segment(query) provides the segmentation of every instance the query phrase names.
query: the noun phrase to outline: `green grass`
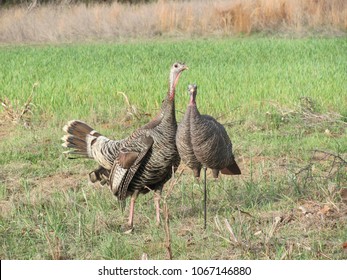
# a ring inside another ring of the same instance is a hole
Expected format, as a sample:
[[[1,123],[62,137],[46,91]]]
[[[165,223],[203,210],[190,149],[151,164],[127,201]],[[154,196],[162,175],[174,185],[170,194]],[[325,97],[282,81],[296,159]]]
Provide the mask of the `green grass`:
[[[97,164],[86,160],[67,160],[62,154],[61,139],[64,122],[75,118],[85,120],[107,136],[121,138],[155,116],[166,93],[169,67],[176,60],[184,61],[191,69],[182,74],[176,93],[177,119],[181,118],[188,102],[187,83],[195,83],[199,86],[198,104],[200,111],[217,117],[226,126],[234,145],[235,154],[244,174],[238,177],[222,177],[218,182],[208,177],[209,193],[208,229],[204,232],[202,207],[203,187],[193,180],[191,172],[186,168],[168,199],[173,257],[179,259],[341,259],[346,257],[341,246],[347,240],[346,205],[342,203],[339,190],[347,187],[346,164],[338,158],[317,152],[313,149],[329,152],[346,160],[347,150],[346,124],[347,116],[347,41],[343,38],[318,39],[312,38],[290,40],[286,39],[250,37],[251,38],[148,41],[117,44],[96,43],[81,45],[16,46],[0,47],[0,99],[8,98],[14,107],[13,112],[17,114],[33,91],[29,130],[12,122],[5,110],[1,112],[0,129],[0,175],[1,238],[0,257],[4,259],[139,259],[144,251],[152,259],[162,259],[166,257],[164,229],[155,227],[152,195],[140,196],[135,211],[135,232],[130,235],[122,234],[120,227],[126,220],[127,210],[123,213],[118,203],[107,189],[88,183],[87,175]],[[137,108],[137,118],[130,115],[124,97],[120,92],[124,92],[133,106]],[[239,242],[233,243],[225,223],[226,218]],[[281,220],[271,235],[275,217]]]
[[[34,101],[39,111],[59,118],[63,116],[90,117],[91,113],[96,113],[99,118],[112,118],[124,105],[124,99],[116,92],[125,92],[134,103],[145,110],[153,111],[160,103],[166,91],[168,70],[173,61],[184,60],[191,69],[182,76],[178,91],[181,96],[177,101],[179,110],[184,110],[187,101],[186,84],[196,82],[199,86],[199,106],[205,110],[211,98],[215,97],[215,104],[208,109],[210,113],[230,111],[230,107],[235,108],[249,104],[241,112],[243,116],[258,110],[269,100],[275,100],[281,103],[294,104],[300,96],[308,96],[314,99],[321,108],[335,110],[346,114],[346,56],[347,44],[345,39],[313,39],[291,40],[266,38],[256,39],[246,39],[179,41],[120,44],[97,44],[85,45],[1,47],[1,94],[9,97],[25,100],[35,82],[40,83],[35,92]]]

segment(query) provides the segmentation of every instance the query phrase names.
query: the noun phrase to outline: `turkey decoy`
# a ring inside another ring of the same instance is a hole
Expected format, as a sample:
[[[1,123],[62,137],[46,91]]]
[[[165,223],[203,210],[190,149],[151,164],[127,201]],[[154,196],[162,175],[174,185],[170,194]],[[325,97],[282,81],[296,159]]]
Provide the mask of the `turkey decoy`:
[[[212,117],[208,115],[201,115],[196,105],[197,85],[189,85],[188,90],[190,97],[189,105],[182,121],[178,127],[176,138],[176,143],[179,154],[182,160],[187,166],[193,170],[195,177],[199,177],[202,166],[204,169],[204,226],[206,229],[206,168],[211,168],[214,178],[218,178],[219,170],[222,174],[231,175],[239,175],[241,172],[234,158],[232,151],[232,143],[224,127]]]

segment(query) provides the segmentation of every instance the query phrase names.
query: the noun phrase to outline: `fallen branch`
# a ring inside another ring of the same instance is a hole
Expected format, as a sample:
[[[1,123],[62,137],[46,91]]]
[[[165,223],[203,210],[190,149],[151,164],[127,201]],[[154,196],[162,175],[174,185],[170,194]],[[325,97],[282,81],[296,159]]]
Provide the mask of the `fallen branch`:
[[[342,157],[340,154],[336,154],[329,152],[321,150],[316,149],[312,151],[315,153],[320,153],[324,154],[328,157],[334,157],[334,160],[337,159],[341,162],[342,165],[347,165],[347,161],[343,158]]]

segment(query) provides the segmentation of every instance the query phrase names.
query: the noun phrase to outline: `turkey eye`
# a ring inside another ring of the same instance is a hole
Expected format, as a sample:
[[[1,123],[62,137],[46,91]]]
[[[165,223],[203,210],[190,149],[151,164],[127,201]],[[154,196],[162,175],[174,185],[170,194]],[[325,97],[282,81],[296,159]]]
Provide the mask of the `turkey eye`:
[[[174,67],[177,68],[178,66],[178,64],[174,64]]]

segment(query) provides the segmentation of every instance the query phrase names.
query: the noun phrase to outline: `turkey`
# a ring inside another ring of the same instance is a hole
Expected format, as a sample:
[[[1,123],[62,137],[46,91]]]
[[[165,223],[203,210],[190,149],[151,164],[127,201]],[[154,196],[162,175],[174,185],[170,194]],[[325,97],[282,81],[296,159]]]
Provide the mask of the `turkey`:
[[[241,172],[234,158],[232,151],[232,143],[224,127],[212,117],[208,115],[201,115],[198,110],[196,105],[197,85],[188,85],[188,91],[190,95],[190,101],[182,122],[179,124],[176,137],[176,143],[179,154],[182,160],[188,167],[192,169],[195,177],[199,177],[202,166],[205,174],[204,185],[205,215],[205,229],[206,227],[206,168],[211,168],[214,178],[218,178],[219,172],[220,170],[222,174],[233,175],[239,175]]]
[[[199,179],[202,166],[201,162],[198,161],[194,153],[192,144],[191,140],[190,117],[192,107],[188,106],[186,111],[182,120],[179,124],[177,130],[176,139],[176,143],[179,154],[182,162],[192,170],[195,177]]]
[[[128,232],[133,229],[133,222],[135,201],[140,193],[144,194],[152,190],[154,191],[154,199],[156,211],[156,223],[160,223],[159,201],[164,184],[171,178],[173,169],[176,170],[180,162],[175,140],[177,125],[175,113],[175,89],[182,72],[189,68],[183,63],[176,62],[172,65],[169,77],[169,88],[166,98],[163,102],[159,113],[153,120],[136,130],[127,138],[120,140],[111,140],[97,132],[87,124],[81,121],[75,120],[69,122],[64,126],[64,130],[67,134],[62,138],[63,142],[63,147],[71,149],[64,153],[75,155],[79,155],[93,159],[99,164],[99,168],[90,173],[90,178],[92,182],[100,181],[109,185],[113,193],[120,201],[124,201],[128,196],[131,196],[128,222],[125,228]]]

